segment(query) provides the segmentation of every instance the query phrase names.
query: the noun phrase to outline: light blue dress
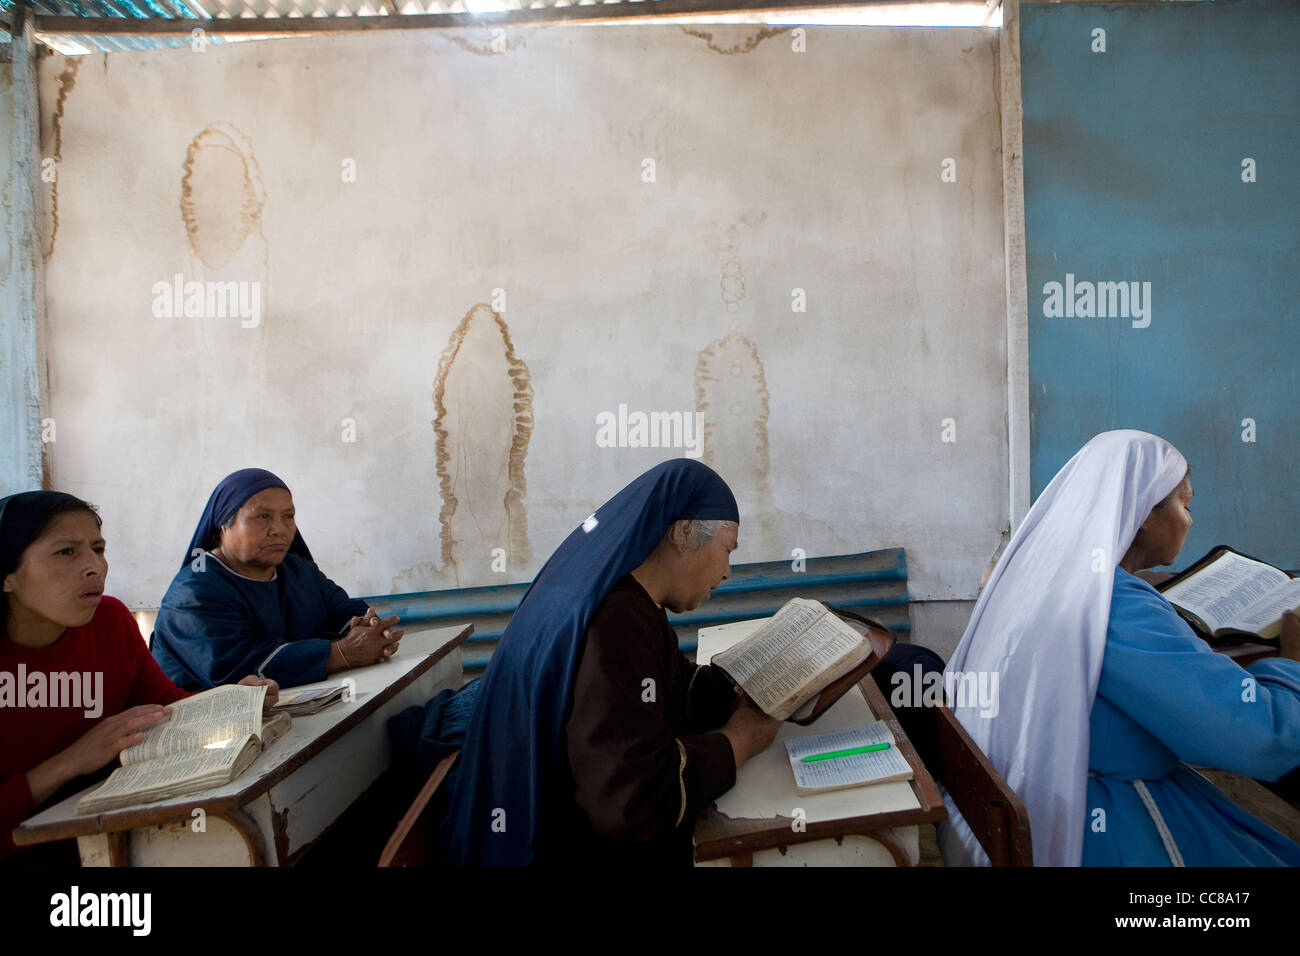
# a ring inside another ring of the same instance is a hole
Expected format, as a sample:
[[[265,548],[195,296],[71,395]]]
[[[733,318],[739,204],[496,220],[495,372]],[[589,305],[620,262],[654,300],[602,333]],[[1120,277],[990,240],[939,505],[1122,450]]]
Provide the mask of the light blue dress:
[[[1117,567],[1100,682],[1092,711],[1083,865],[1169,866],[1177,856],[1187,866],[1300,865],[1300,846],[1240,808],[1187,763],[1273,781],[1300,765],[1300,662],[1274,658],[1255,662],[1245,670],[1228,658],[1213,652],[1150,585]]]

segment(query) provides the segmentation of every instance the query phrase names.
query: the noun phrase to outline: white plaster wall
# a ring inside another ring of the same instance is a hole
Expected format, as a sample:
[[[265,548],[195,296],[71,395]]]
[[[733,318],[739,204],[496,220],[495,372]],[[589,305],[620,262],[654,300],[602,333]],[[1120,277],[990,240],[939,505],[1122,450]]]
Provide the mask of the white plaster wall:
[[[970,601],[913,601],[909,606],[911,630],[907,636],[909,642],[919,644],[933,650],[946,661],[951,658],[965,631],[976,602]]]
[[[53,484],[99,504],[109,542],[110,590],[136,607],[158,604],[213,484],[230,470],[255,464],[279,472],[293,489],[301,528],[326,573],[357,594],[526,580],[593,507],[671,451],[596,447],[596,415],[605,410],[704,411],[712,439],[706,456],[732,483],[745,510],[737,562],[907,546],[914,599],[970,599],[1007,522],[1002,199],[994,31],[808,27],[806,53],[793,52],[788,31],[762,38],[758,28],[710,28],[708,40],[669,25],[512,30],[496,55],[486,31],[409,31],[80,58],[69,86],[69,61],[54,55],[41,65],[44,138],[59,137],[58,226],[46,266]],[[174,275],[261,283],[262,324],[246,330],[235,319],[155,318],[152,288]],[[515,416],[503,335],[484,324],[466,338],[446,390],[455,399],[440,477],[433,419],[438,364],[463,318],[500,288],[513,358],[527,367],[532,406]],[[508,511],[509,440],[527,437],[521,514]],[[521,532],[527,526],[507,574],[493,574],[490,552]],[[454,535],[443,541],[444,486],[457,495]],[[940,181],[943,158],[956,159],[957,183]],[[957,442],[940,442],[942,419],[955,418]],[[183,203],[186,155],[200,154]],[[807,313],[791,312],[794,288],[806,290]],[[341,441],[343,418],[356,421],[356,442]],[[356,160],[356,183],[341,181],[344,159]],[[643,159],[656,160],[656,182],[642,182]]]

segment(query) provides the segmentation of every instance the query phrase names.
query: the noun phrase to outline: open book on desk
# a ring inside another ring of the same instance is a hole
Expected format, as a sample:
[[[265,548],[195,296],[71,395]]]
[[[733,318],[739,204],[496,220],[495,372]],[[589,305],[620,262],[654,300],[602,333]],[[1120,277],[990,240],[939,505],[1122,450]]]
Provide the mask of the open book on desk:
[[[195,793],[232,781],[250,765],[265,746],[288,731],[292,720],[288,714],[279,714],[264,721],[262,709],[267,686],[223,685],[171,704],[171,718],[147,728],[145,740],[120,752],[121,767],[115,770],[103,785],[82,797],[75,806],[78,814],[88,815]]]
[[[1157,589],[1202,636],[1213,638],[1238,637],[1275,640],[1280,636],[1282,613],[1289,610],[1300,612],[1300,579],[1294,579],[1281,570],[1221,545],[1213,549],[1183,572],[1161,583]]]
[[[749,637],[714,655],[711,662],[737,684],[768,716],[805,725],[813,722],[844,694],[864,678],[893,645],[892,633],[882,627],[866,624],[866,634],[860,633],[819,602],[796,597],[788,602]]]

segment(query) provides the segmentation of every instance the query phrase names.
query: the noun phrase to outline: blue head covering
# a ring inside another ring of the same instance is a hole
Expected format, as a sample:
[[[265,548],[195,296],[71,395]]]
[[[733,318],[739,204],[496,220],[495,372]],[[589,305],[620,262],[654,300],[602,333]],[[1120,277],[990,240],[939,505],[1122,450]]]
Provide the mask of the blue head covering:
[[[675,459],[656,466],[624,488],[570,534],[541,569],[506,628],[487,668],[461,757],[459,777],[443,827],[444,862],[453,865],[524,865],[533,860],[533,840],[568,771],[558,766],[574,683],[590,617],[616,583],[648,558],[675,519],[740,521],[736,499],[721,477],[707,466],[691,459]],[[505,830],[492,826],[497,808],[506,811]]]
[[[73,495],[52,491],[29,491],[8,496],[0,500],[0,582],[16,569],[25,550],[40,534],[50,515],[60,506],[72,504],[90,511],[89,505]]]
[[[288,491],[288,487],[277,475],[262,469],[248,468],[234,472],[222,480],[212,492],[180,565],[183,571],[194,555],[194,550],[206,548],[215,533],[232,519],[244,503],[255,494],[269,488],[281,488]],[[311,561],[312,556],[300,533],[296,531],[288,553],[295,553]]]

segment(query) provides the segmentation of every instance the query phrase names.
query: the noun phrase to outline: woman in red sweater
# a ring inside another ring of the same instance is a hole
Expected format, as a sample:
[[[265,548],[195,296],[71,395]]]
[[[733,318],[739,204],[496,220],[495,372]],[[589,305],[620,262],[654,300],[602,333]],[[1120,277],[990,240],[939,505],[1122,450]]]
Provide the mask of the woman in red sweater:
[[[77,791],[90,782],[82,779],[114,762],[121,750],[144,739],[143,731],[171,714],[167,705],[190,695],[165,677],[148,650],[132,615],[121,602],[104,594],[107,565],[100,518],[88,503],[64,493],[37,491],[0,498],[0,579],[3,585],[3,630],[0,634],[0,860],[15,864],[44,862],[77,863],[70,842],[55,849],[19,851],[12,841],[12,829],[43,806]],[[275,682],[249,676],[241,684],[268,684],[268,707],[278,695]]]

